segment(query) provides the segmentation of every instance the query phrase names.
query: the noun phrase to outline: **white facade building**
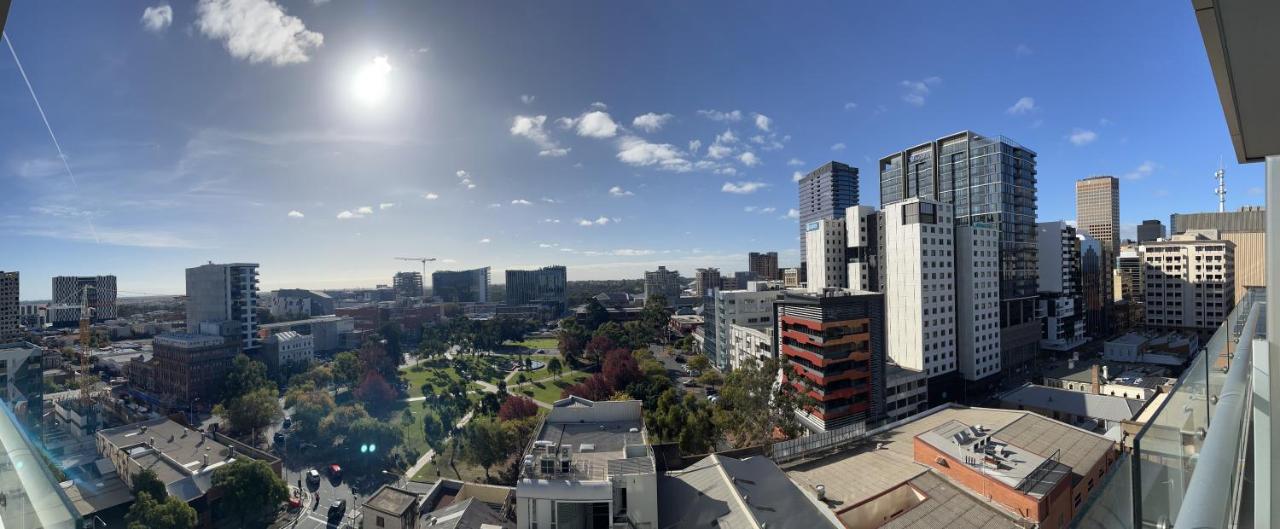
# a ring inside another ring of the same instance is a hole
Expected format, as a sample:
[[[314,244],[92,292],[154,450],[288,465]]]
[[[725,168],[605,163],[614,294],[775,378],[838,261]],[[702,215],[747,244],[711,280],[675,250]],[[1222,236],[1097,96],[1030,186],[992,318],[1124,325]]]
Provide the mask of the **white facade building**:
[[[1084,235],[1078,235],[1076,229],[1063,221],[1037,223],[1038,289],[1037,314],[1045,320],[1040,342],[1041,349],[1060,351],[1068,351],[1089,341],[1086,335],[1080,259],[1082,248],[1088,248],[1096,255],[1101,255],[1101,247],[1097,239]]]
[[[704,351],[718,368],[725,370],[735,367],[732,360],[731,328],[734,324],[750,327],[772,327],[774,314],[774,302],[782,298],[784,290],[770,287],[766,282],[749,282],[745,290],[722,291],[718,290],[714,292],[714,318],[708,324],[707,333],[715,333],[712,340],[707,340],[716,350]]]
[[[957,367],[956,346],[956,303],[952,205],[919,198],[913,198],[885,205],[884,212],[885,253],[884,260],[886,268],[885,303],[888,358],[904,368],[924,372],[931,377],[955,371]]]
[[[293,331],[285,331],[270,335],[264,342],[263,356],[268,366],[276,369],[295,363],[306,363],[314,360],[314,340],[312,336]]]
[[[999,300],[999,232],[989,223],[955,227],[957,286],[957,353],[959,370],[966,380],[975,381],[999,374],[1001,370]]]
[[[845,259],[846,239],[845,218],[837,219],[821,219],[806,224],[806,241],[807,289],[812,292],[821,292],[827,288],[846,288],[848,284],[847,279],[847,265]]]
[[[877,275],[879,262],[878,257],[878,211],[872,206],[857,205],[847,208],[845,221],[847,245],[847,283],[849,288],[864,291],[881,291]]]
[[[766,359],[776,357],[773,350],[774,330],[773,325],[763,326],[751,326],[739,324],[730,324],[729,360],[731,369],[737,369],[752,359],[762,362]]]
[[[1220,326],[1233,307],[1235,285],[1234,242],[1219,239],[1217,230],[1198,230],[1173,236],[1170,240],[1145,243],[1139,247],[1144,263],[1145,287],[1145,322],[1148,327],[1178,329],[1212,330]]]

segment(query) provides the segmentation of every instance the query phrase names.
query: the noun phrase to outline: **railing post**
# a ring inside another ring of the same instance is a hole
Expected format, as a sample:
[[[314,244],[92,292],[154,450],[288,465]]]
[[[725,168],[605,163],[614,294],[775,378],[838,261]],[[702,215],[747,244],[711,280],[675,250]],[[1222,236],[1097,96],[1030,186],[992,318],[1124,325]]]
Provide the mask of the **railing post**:
[[[1265,275],[1267,310],[1266,322],[1267,336],[1267,351],[1257,352],[1266,356],[1270,365],[1280,365],[1280,261],[1277,257],[1277,251],[1280,247],[1280,155],[1271,155],[1265,159],[1266,226],[1265,245],[1267,257]],[[1273,464],[1259,465],[1255,463],[1255,527],[1274,527],[1280,520],[1276,520],[1270,508],[1274,502],[1280,502],[1280,490],[1273,486],[1280,482],[1280,469]],[[1265,452],[1269,462],[1280,460],[1277,456],[1278,447],[1275,440],[1280,439],[1280,421],[1270,420],[1275,404],[1268,398],[1259,403],[1269,425],[1265,444],[1254,444],[1255,453]],[[1269,377],[1269,397],[1280,394],[1280,377]]]

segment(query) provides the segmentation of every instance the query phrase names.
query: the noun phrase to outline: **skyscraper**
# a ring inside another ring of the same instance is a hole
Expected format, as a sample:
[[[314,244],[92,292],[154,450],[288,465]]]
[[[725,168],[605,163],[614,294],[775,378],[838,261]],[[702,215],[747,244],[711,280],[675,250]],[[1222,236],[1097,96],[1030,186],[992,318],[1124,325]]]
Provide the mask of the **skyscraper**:
[[[765,253],[755,252],[750,252],[748,258],[748,271],[755,274],[758,279],[767,280],[777,280],[781,279],[778,267],[778,256],[777,252],[769,252]]]
[[[432,273],[432,295],[446,302],[464,302],[487,303],[490,278],[490,270],[488,266],[482,268],[460,271],[437,271]]]
[[[882,274],[879,250],[882,244],[880,214],[874,207],[860,205],[847,208],[845,219],[846,240],[847,282],[849,288],[864,291],[881,291],[880,273]]]
[[[422,297],[424,292],[423,278],[421,272],[397,272],[393,277],[393,289],[397,298]]]
[[[696,294],[700,296],[706,296],[709,290],[721,288],[721,275],[718,268],[698,268],[695,273],[695,278],[694,289]]]
[[[536,304],[549,306],[557,317],[567,309],[567,269],[563,266],[549,266],[534,270],[506,270],[506,305],[523,305]]]
[[[1038,261],[1039,287],[1041,312],[1046,316],[1042,334],[1041,347],[1049,350],[1068,351],[1087,341],[1086,334],[1084,296],[1082,286],[1082,279],[1081,256],[1081,241],[1075,228],[1063,221],[1038,223]],[[1095,267],[1100,247],[1096,239],[1088,238],[1093,243],[1089,247]],[[1096,286],[1098,280],[1095,276],[1091,281]]]
[[[186,269],[186,324],[189,333],[195,333],[202,323],[230,323],[222,326],[231,338],[247,352],[256,350],[258,346],[257,337],[258,322],[256,312],[258,301],[258,263],[209,264]]]
[[[963,131],[886,156],[879,161],[881,205],[913,197],[922,197],[953,205],[955,227],[986,224],[1000,233],[1000,292],[1001,364],[1004,375],[1024,371],[1035,357],[1041,332],[1040,320],[1036,315],[1037,287],[1036,226],[1036,153],[1005,137],[986,137],[970,131]]]
[[[1091,236],[1099,241],[1107,255],[1114,256],[1119,252],[1119,180],[1112,176],[1095,176],[1076,181],[1076,211],[1077,231]]]
[[[1160,220],[1152,219],[1142,221],[1136,230],[1137,242],[1148,242],[1157,240],[1157,239],[1166,237],[1165,227]]]
[[[19,272],[6,272],[0,271],[0,344],[14,342],[21,336],[19,329]]]
[[[81,308],[82,294],[86,294],[93,323],[117,318],[116,301],[116,278],[113,274],[105,276],[56,276],[52,278],[52,302],[48,311],[48,317],[51,324],[56,327],[68,327],[77,325],[81,316]],[[84,287],[88,287],[87,292],[83,292]]]
[[[848,284],[847,278],[848,268],[846,255],[848,250],[845,217],[832,219],[819,219],[809,223],[806,230],[807,272],[807,289],[812,292],[819,292],[829,288],[846,288]]]
[[[669,270],[664,266],[660,266],[654,271],[646,271],[644,275],[644,293],[646,298],[658,295],[665,297],[669,305],[675,303],[683,290],[679,271]],[[706,293],[698,293],[698,296],[702,296]]]
[[[847,208],[858,204],[859,197],[858,186],[858,169],[840,162],[832,161],[812,171],[798,182],[799,207],[800,251],[803,269],[805,267],[807,252],[806,233],[811,223],[820,220],[830,220],[844,217]]]

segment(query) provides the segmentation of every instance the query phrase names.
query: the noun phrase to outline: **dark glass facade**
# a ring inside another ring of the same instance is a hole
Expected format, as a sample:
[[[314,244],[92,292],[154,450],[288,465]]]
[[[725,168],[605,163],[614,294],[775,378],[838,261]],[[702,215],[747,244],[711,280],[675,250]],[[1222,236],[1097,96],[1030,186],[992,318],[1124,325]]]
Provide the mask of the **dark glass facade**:
[[[556,316],[563,314],[567,307],[567,269],[563,266],[550,266],[533,270],[506,270],[506,305],[541,305],[551,307]]]
[[[439,298],[445,302],[475,302],[484,303],[488,302],[489,267],[463,271],[438,271],[432,273],[432,295]]]
[[[805,239],[805,227],[810,223],[818,220],[843,218],[847,208],[858,204],[859,195],[858,184],[858,169],[843,163],[832,161],[814,170],[800,180],[798,187],[800,255],[803,263],[807,254],[807,247]]]

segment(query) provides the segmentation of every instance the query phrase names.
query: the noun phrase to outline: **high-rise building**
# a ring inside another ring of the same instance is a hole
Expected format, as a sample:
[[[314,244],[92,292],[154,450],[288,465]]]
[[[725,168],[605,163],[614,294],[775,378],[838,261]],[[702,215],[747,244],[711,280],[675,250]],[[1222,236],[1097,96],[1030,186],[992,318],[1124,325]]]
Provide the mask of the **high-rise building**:
[[[42,427],[43,407],[43,348],[30,343],[12,340],[8,341],[0,340],[0,366],[4,366],[4,375],[0,380],[0,398],[26,426],[31,434],[36,436]]]
[[[831,219],[819,219],[809,223],[806,234],[807,289],[812,292],[820,292],[826,289],[848,287],[847,277],[848,269],[846,254],[847,248],[845,222],[845,217]]]
[[[166,400],[176,405],[187,406],[198,400],[206,405],[211,405],[221,398],[227,375],[233,367],[233,361],[239,350],[239,345],[234,338],[187,333],[183,334],[167,334],[156,336],[153,341],[153,359],[147,363],[152,365],[150,381],[136,381],[141,384],[152,388]]]
[[[832,220],[844,217],[847,208],[858,204],[859,199],[858,180],[858,169],[840,162],[832,161],[810,172],[798,181],[798,206],[800,237],[800,251],[803,273],[807,275],[807,247],[806,236],[812,223],[819,220]]]
[[[883,211],[885,242],[885,324],[888,358],[903,368],[926,373],[931,379],[929,383],[931,391],[935,385],[933,378],[957,371],[956,342],[954,239],[951,206],[928,198],[912,198],[884,205]]]
[[[419,272],[411,271],[409,272],[397,272],[393,277],[392,287],[397,298],[418,298],[424,295],[423,275]]]
[[[1266,238],[1265,234],[1266,210],[1258,206],[1246,206],[1235,212],[1178,214],[1171,215],[1170,234],[1177,234],[1195,230],[1216,230],[1222,240],[1231,241],[1235,246],[1235,284],[1234,299],[1242,299],[1247,287],[1266,286],[1265,274],[1267,259]]]
[[[777,252],[769,252],[765,253],[757,252],[750,252],[748,256],[748,271],[755,274],[758,279],[769,280],[778,280],[782,279],[779,273]]]
[[[813,399],[813,405],[795,413],[810,430],[828,431],[861,421],[873,420],[883,415],[886,364],[885,351],[884,298],[880,293],[837,291],[810,293],[788,291],[775,305],[775,335],[777,342],[774,348],[783,365],[783,381],[795,391],[804,393]]]
[[[989,386],[998,382],[1001,369],[1000,336],[1000,293],[999,232],[989,224],[977,223],[955,228],[956,305],[957,366],[963,378],[971,383],[982,382]]]
[[[302,289],[282,289],[274,292],[269,304],[271,315],[276,319],[311,317],[335,314],[335,300],[324,292]]]
[[[485,267],[461,271],[437,271],[432,273],[432,295],[446,302],[464,302],[487,303],[489,298],[490,268]]]
[[[644,293],[646,298],[657,295],[663,296],[668,300],[668,304],[674,303],[680,296],[683,290],[682,281],[678,271],[669,270],[664,266],[660,266],[654,271],[646,271],[644,275]],[[697,293],[698,296],[702,296],[706,293]]]
[[[1136,229],[1137,242],[1149,242],[1166,237],[1165,227],[1160,220],[1150,219],[1142,222]]]
[[[1132,303],[1143,303],[1145,299],[1144,284],[1143,259],[1136,246],[1121,249],[1116,261],[1116,276],[1118,280],[1114,289],[1113,299],[1117,301],[1123,300]]]
[[[694,290],[697,295],[702,296],[708,295],[708,291],[721,288],[722,283],[720,271],[716,268],[698,268],[695,273]]]
[[[19,325],[20,316],[19,311],[19,272],[6,272],[0,271],[0,343],[9,343],[18,340],[21,336]]]
[[[1208,230],[1176,234],[1168,240],[1143,244],[1140,249],[1144,264],[1146,326],[1173,329],[1212,330],[1220,326],[1233,307],[1235,282],[1234,274],[1235,244],[1228,240],[1221,240],[1216,232]]]
[[[1113,288],[1112,282],[1114,262],[1114,258],[1108,258],[1108,254],[1103,244],[1096,239],[1086,234],[1078,234],[1079,248],[1078,258],[1080,273],[1080,289],[1083,306],[1079,309],[1084,318],[1086,335],[1093,337],[1108,337],[1111,333],[1113,300],[1111,295]]]
[[[703,351],[717,368],[727,371],[732,367],[732,355],[729,354],[732,334],[731,328],[734,324],[752,327],[772,327],[774,312],[773,304],[782,297],[784,291],[779,289],[771,289],[761,282],[750,283],[750,288],[738,290],[714,290],[711,295],[714,305],[714,311],[704,311],[704,316],[711,315],[706,320]]]
[[[1119,250],[1119,180],[1112,176],[1094,176],[1076,181],[1076,224],[1078,233],[1087,234],[1098,240],[1106,252],[1113,257]]]
[[[116,298],[116,275],[105,276],[56,276],[52,278],[52,302],[48,311],[49,322],[56,327],[71,327],[77,325],[81,316],[82,296],[86,295],[90,311],[91,321],[95,323],[117,318]]]
[[[506,270],[506,305],[540,305],[549,307],[554,316],[559,316],[567,310],[567,267],[556,265],[533,270]]]
[[[1036,153],[1006,138],[982,136],[967,130],[887,155],[879,161],[881,205],[915,197],[929,198],[954,206],[955,226],[987,224],[1000,233],[1001,365],[1004,374],[1026,371],[1036,356],[1041,329],[1037,313],[1036,202]]]
[[[1039,310],[1045,316],[1040,346],[1044,349],[1058,351],[1068,351],[1087,342],[1083,291],[1081,261],[1081,241],[1075,228],[1063,221],[1037,223],[1038,237]],[[1096,260],[1099,248],[1096,239],[1089,238],[1092,243],[1091,250]]]
[[[846,208],[845,222],[847,245],[846,255],[847,265],[847,283],[850,289],[866,291],[881,291],[879,247],[882,243],[882,233],[879,220],[880,215],[874,207],[859,205]]]
[[[188,332],[193,333],[204,323],[234,322],[230,325],[222,325],[223,330],[247,353],[258,348],[258,323],[256,311],[258,303],[258,263],[209,264],[186,269],[186,323]]]

